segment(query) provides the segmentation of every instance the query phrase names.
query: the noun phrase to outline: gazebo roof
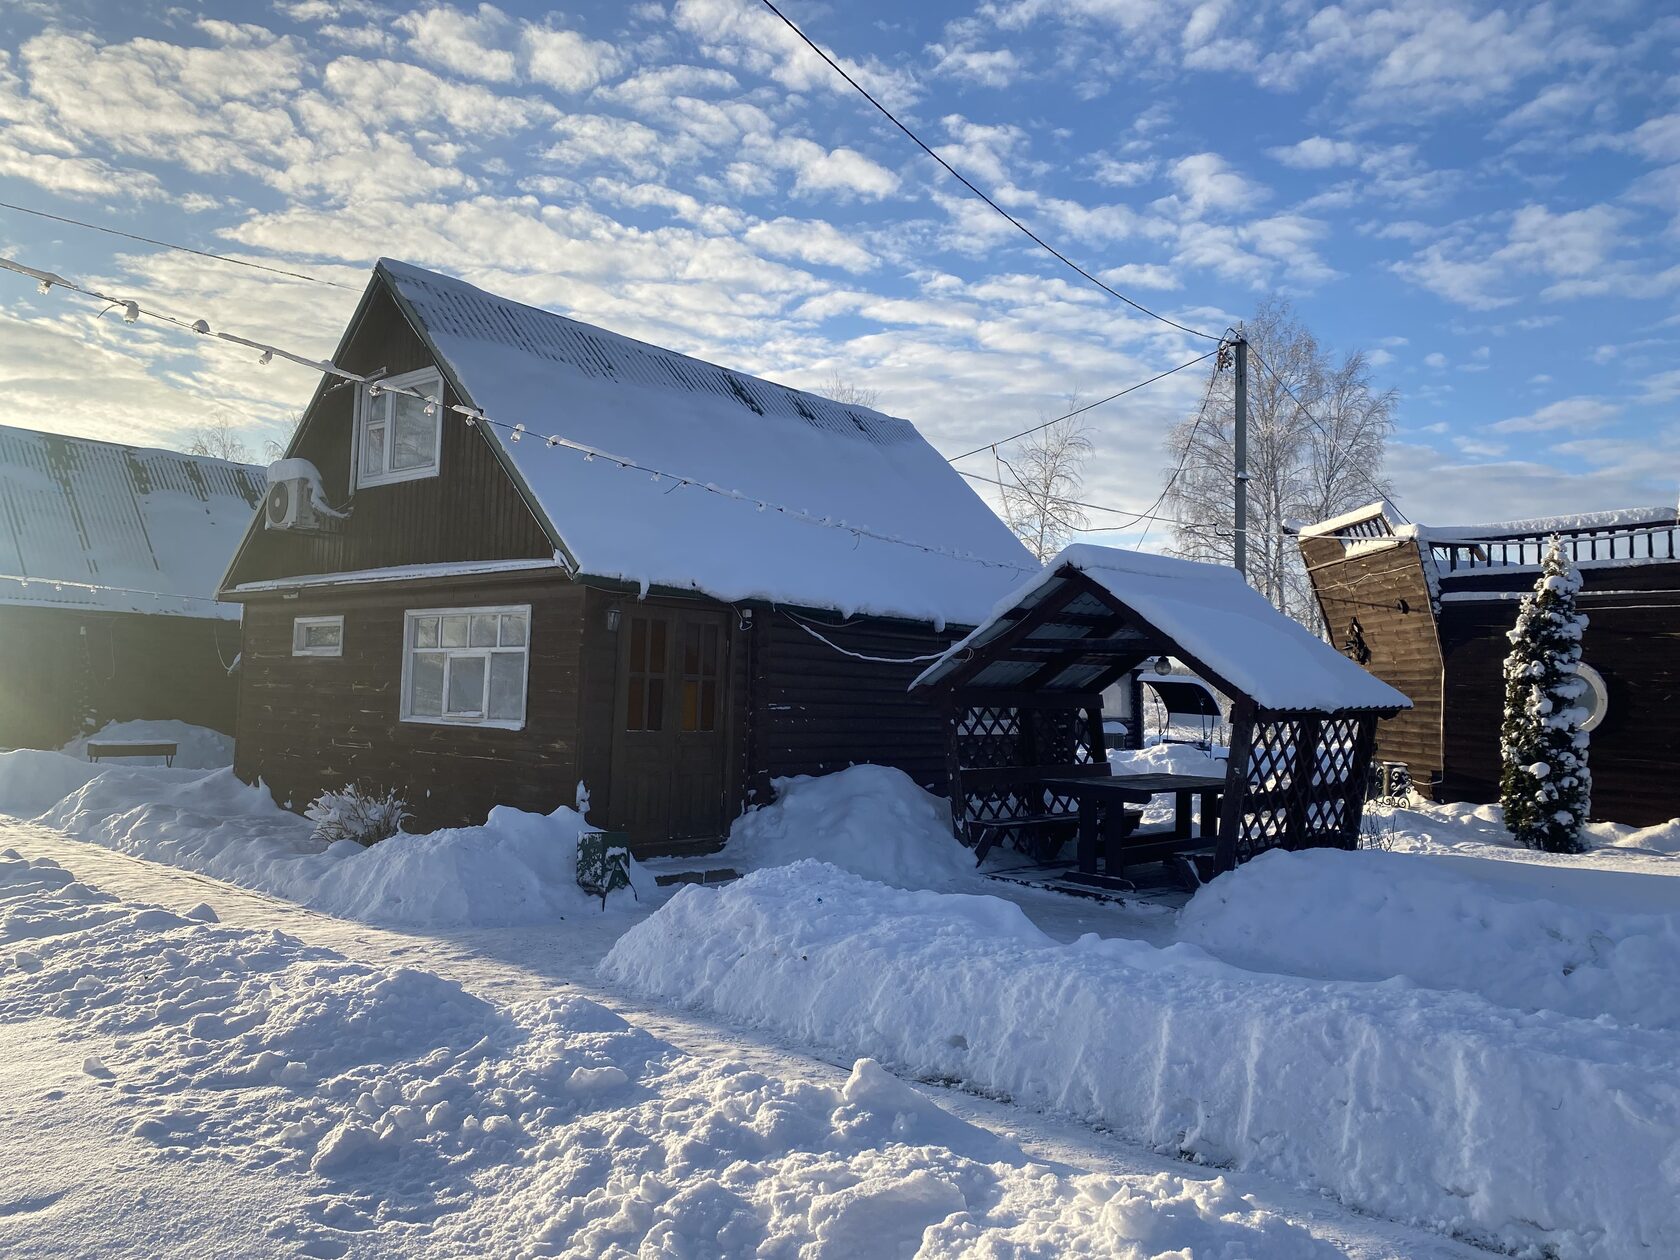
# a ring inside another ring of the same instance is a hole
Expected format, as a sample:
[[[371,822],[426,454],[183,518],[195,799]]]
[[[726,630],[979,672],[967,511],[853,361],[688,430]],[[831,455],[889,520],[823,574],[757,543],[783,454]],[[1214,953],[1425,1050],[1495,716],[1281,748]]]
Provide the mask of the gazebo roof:
[[[1412,706],[1408,699],[1280,612],[1231,568],[1137,552],[1087,545],[1071,546],[997,605],[987,620],[922,673],[913,688],[1088,692],[1098,690],[1151,655],[1174,655],[1226,695],[1271,712],[1395,712]]]

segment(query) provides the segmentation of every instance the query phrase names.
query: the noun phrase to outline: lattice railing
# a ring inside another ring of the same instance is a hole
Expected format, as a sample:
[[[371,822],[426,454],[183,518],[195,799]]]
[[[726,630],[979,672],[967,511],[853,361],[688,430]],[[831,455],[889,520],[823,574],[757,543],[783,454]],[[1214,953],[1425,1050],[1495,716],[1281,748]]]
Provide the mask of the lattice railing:
[[[1354,848],[1357,844],[1365,783],[1374,741],[1374,715],[1328,718],[1261,715],[1254,719],[1242,773],[1242,799],[1232,803],[1236,825],[1230,855],[1238,864],[1272,848],[1299,849],[1314,847]]]
[[[994,843],[1004,843],[1039,857],[1049,857],[1065,840],[1072,826],[1022,822],[1021,826],[978,827],[970,824],[1000,823],[1077,812],[1076,799],[1040,788],[1029,780],[1034,767],[1095,765],[1101,756],[1087,710],[1056,706],[1021,707],[979,704],[958,711],[954,732],[958,773],[961,777],[961,832],[970,844],[978,843],[982,833]]]

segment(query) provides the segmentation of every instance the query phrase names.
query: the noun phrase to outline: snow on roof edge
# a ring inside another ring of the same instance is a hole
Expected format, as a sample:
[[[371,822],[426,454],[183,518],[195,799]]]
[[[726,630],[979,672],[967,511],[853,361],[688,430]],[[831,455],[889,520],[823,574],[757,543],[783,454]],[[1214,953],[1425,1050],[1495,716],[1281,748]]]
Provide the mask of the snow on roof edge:
[[[1669,525],[1680,522],[1680,510],[1673,506],[1645,506],[1601,511],[1477,524],[1443,525],[1420,524],[1416,527],[1418,536],[1428,541],[1485,541],[1497,535],[1534,534],[1582,529]]]

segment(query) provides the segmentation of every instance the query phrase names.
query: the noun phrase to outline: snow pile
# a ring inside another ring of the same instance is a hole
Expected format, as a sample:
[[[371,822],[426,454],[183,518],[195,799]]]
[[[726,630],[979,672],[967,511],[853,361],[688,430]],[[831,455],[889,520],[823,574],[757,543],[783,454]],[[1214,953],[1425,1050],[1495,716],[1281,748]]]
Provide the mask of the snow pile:
[[[45,1023],[94,1082],[74,1102],[153,1151],[141,1169],[108,1169],[107,1180],[155,1182],[174,1168],[261,1168],[277,1188],[262,1215],[273,1254],[793,1256],[837,1260],[860,1256],[1088,1255],[1167,1260],[1191,1254],[1265,1260],[1328,1260],[1344,1252],[1211,1178],[1092,1175],[1030,1163],[1010,1141],[957,1118],[864,1058],[843,1083],[787,1082],[714,1055],[688,1056],[587,999],[560,996],[498,1008],[425,971],[358,964],[282,936],[201,923],[154,908],[126,905],[70,881],[61,868],[0,852],[0,1027]],[[114,1221],[86,1210],[86,1194],[59,1184],[46,1197],[55,1211],[18,1228],[49,1231],[52,1249],[79,1254],[109,1248]],[[27,1201],[64,1174],[45,1159],[15,1166],[12,1191]]]
[[[400,834],[367,849],[349,840],[328,844],[314,838],[311,822],[277,807],[263,787],[243,784],[230,769],[202,771],[79,762],[61,754],[25,750],[0,754],[0,811],[36,820],[80,839],[284,898],[343,917],[398,927],[492,926],[547,922],[573,915],[600,916],[602,903],[576,884],[577,840],[584,825],[576,811],[563,807],[546,816],[499,806],[482,825],[416,836]],[[630,912],[656,892],[652,880],[634,860],[630,866],[634,897],[621,894],[608,898],[607,913]]]
[[[549,815],[496,806],[483,825],[442,830],[419,836],[402,834],[355,854],[332,881],[307,900],[310,906],[343,917],[389,925],[421,927],[486,926],[549,922],[569,916],[602,914],[601,900],[577,885],[578,837],[588,826],[574,810],[562,806]],[[628,865],[634,896],[619,892],[607,898],[606,913],[645,909],[657,892],[653,878],[632,858]]]
[[[899,887],[939,886],[974,877],[974,855],[954,838],[948,802],[920,788],[900,770],[874,765],[858,765],[822,777],[802,776],[776,780],[777,801],[736,820],[723,855],[739,870],[789,864],[806,858],[824,861],[864,877]]]
[[[1674,1036],[1557,1016],[1520,1016],[1468,995],[1429,992],[1401,982],[1360,984],[1253,975],[1193,948],[1087,937],[1060,946],[1033,926],[1015,905],[992,898],[891,890],[814,862],[758,872],[719,890],[690,887],[624,935],[602,964],[603,974],[642,993],[693,1004],[832,1051],[866,1053],[930,1079],[950,1079],[1111,1126],[1124,1137],[1205,1162],[1260,1170],[1330,1191],[1351,1205],[1513,1249],[1550,1249],[1565,1260],[1680,1250],[1680,1202],[1649,1187],[1680,1159],[1680,1049]]]
[[[1378,981],[1400,976],[1427,987],[1476,993],[1506,1008],[1553,1011],[1588,1019],[1605,1016],[1626,1025],[1680,1030],[1680,880],[1658,876],[1374,851],[1315,850],[1298,853],[1271,851],[1202,887],[1180,914],[1179,937],[1243,968],[1329,979]]]
[[[1367,817],[1383,844],[1393,850],[1422,853],[1454,853],[1506,858],[1544,864],[1553,859],[1520,846],[1505,825],[1499,805],[1463,802],[1431,803],[1414,797],[1406,807],[1368,806]],[[1612,822],[1587,823],[1584,835],[1594,848],[1585,858],[1570,856],[1565,865],[1575,868],[1590,866],[1622,849],[1630,855],[1680,855],[1680,818],[1641,829]]]
[[[132,720],[109,722],[95,734],[77,737],[62,747],[62,752],[75,759],[86,760],[86,745],[91,741],[171,742],[178,747],[172,764],[178,769],[215,769],[232,765],[234,758],[234,739],[216,730],[175,720]],[[163,765],[163,758],[123,758],[119,764],[131,766]]]
[[[1223,775],[1226,771],[1228,748],[1216,745],[1210,752],[1187,743],[1157,743],[1139,750],[1109,749],[1108,756],[1111,772],[1117,775],[1166,773],[1198,775]]]

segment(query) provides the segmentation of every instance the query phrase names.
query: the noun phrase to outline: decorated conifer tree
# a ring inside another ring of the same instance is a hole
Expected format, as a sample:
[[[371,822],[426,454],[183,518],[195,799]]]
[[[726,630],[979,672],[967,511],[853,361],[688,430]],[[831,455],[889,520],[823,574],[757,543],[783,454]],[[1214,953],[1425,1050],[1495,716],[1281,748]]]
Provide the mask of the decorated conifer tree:
[[[1506,692],[1502,734],[1501,802],[1507,827],[1523,845],[1552,852],[1579,853],[1586,848],[1582,833],[1590,808],[1591,778],[1587,763],[1588,735],[1580,727],[1589,715],[1580,702],[1588,687],[1577,671],[1587,619],[1575,609],[1582,579],[1558,538],[1553,538],[1532,593],[1524,597],[1514,629],[1507,634],[1513,647],[1504,664]]]

